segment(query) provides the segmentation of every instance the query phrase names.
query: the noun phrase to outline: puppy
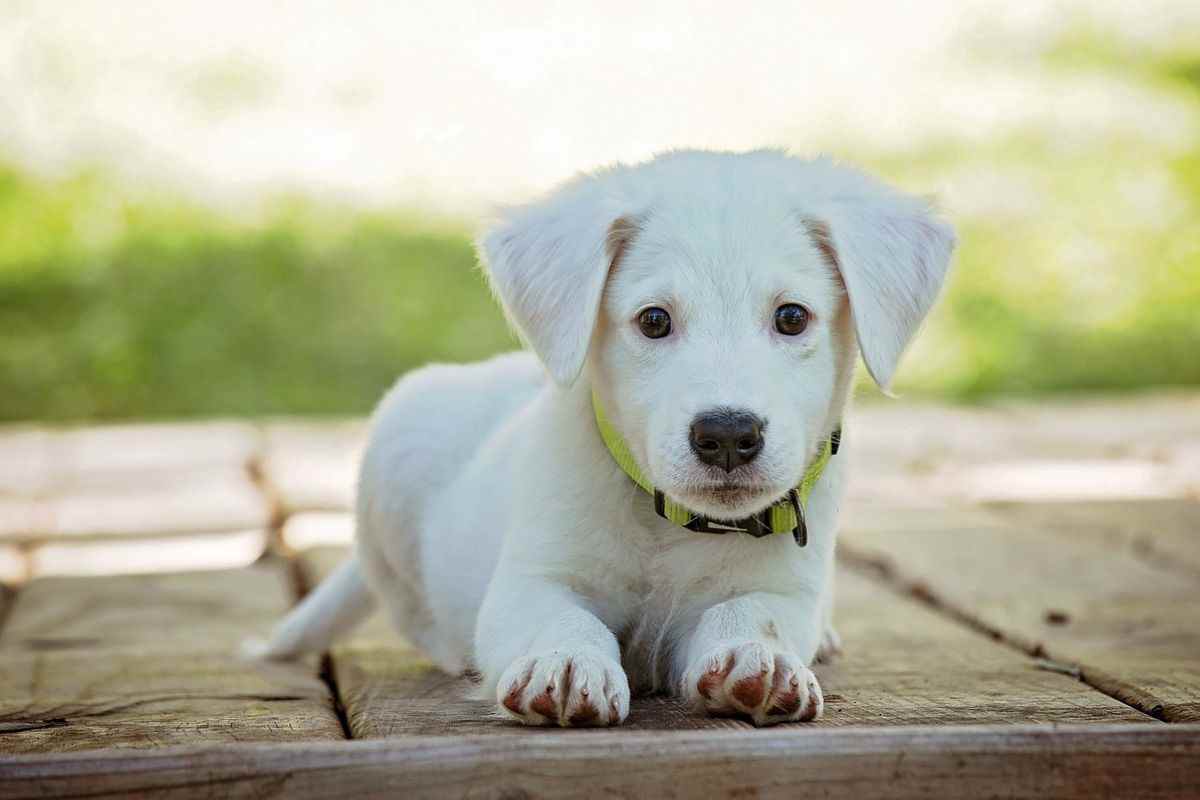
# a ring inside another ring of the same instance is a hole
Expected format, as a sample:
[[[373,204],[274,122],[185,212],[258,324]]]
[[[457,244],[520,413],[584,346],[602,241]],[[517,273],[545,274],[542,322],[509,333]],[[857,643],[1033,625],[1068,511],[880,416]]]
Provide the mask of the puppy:
[[[576,178],[536,203],[511,209],[478,244],[497,298],[531,351],[464,366],[433,365],[401,378],[376,411],[359,481],[356,554],[280,623],[264,655],[278,659],[324,648],[381,600],[397,630],[451,674],[474,669],[501,712],[528,725],[615,725],[627,718],[631,693],[666,691],[685,697],[698,711],[744,717],[759,725],[819,718],[824,701],[809,665],[838,642],[830,624],[836,519],[853,431],[840,432],[859,351],[875,381],[886,389],[903,351],[940,291],[954,245],[952,228],[934,218],[926,204],[830,160],[801,160],[773,150],[738,154],[685,151]]]

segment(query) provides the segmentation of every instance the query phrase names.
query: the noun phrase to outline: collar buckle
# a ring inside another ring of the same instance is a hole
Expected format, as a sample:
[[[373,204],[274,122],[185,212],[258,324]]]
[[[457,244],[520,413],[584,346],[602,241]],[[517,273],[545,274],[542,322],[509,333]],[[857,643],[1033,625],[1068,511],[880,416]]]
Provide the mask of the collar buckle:
[[[788,492],[786,499],[772,505],[755,515],[739,520],[729,522],[711,519],[702,515],[693,515],[682,527],[696,532],[720,535],[731,533],[746,533],[758,539],[776,533],[772,521],[772,510],[781,503],[786,502],[790,503],[794,511],[797,522],[792,531],[793,537],[798,547],[804,547],[807,543],[807,527],[804,514],[798,491],[794,489]],[[655,511],[659,516],[670,521],[665,508],[665,495],[656,489],[654,493]]]

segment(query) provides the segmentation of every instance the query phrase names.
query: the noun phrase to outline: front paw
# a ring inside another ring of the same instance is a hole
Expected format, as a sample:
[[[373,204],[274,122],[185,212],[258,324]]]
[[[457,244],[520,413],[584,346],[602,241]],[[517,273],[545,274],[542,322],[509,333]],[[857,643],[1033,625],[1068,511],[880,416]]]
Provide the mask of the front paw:
[[[598,651],[554,652],[519,658],[503,674],[497,688],[497,699],[503,712],[527,725],[603,726],[620,724],[628,716],[630,697],[628,680],[620,664]]]
[[[724,644],[697,660],[686,673],[683,682],[683,691],[693,705],[714,714],[745,716],[758,726],[794,721],[810,721],[819,718],[823,710],[823,697],[815,675],[792,654],[778,651],[756,640]]]

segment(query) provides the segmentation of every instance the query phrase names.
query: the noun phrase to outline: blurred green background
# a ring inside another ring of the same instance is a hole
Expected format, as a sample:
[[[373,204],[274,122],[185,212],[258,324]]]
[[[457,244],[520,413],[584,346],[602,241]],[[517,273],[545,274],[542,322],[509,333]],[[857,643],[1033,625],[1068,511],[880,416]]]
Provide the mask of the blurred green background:
[[[470,236],[475,213],[421,214],[412,200],[361,205],[305,189],[271,189],[251,212],[227,208],[174,186],[131,181],[100,158],[46,171],[0,149],[0,355],[0,420],[64,420],[278,413],[365,413],[399,373],[430,360],[472,360],[514,345],[475,265]],[[955,41],[974,62],[1015,60],[1053,85],[1117,87],[1097,100],[1136,118],[1135,124],[1064,133],[1062,124],[1021,123],[921,137],[911,145],[857,142],[825,148],[915,191],[953,187],[947,211],[961,233],[955,272],[940,306],[904,365],[897,387],[903,394],[975,401],[1002,395],[1200,384],[1200,136],[1200,30],[1178,30],[1146,40],[1113,26],[1074,22],[1035,42],[979,32]],[[246,96],[247,77],[235,68],[224,83],[203,83],[202,92]],[[1062,101],[1087,106],[1087,92]]]

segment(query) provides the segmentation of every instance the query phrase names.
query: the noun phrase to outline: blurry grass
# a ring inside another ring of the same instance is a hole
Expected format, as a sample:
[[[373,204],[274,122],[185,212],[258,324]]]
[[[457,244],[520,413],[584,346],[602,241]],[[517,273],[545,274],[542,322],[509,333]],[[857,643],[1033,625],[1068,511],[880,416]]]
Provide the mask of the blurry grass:
[[[103,180],[91,175],[56,184],[38,184],[8,170],[0,180],[0,419],[67,419],[182,415],[365,412],[400,372],[431,360],[477,358],[513,344],[477,270],[468,237],[461,231],[374,216],[292,206],[244,228],[186,206],[155,201],[146,206],[112,200]]]
[[[876,157],[871,166],[905,186],[975,184],[976,208],[953,216],[960,241],[948,290],[905,364],[899,384],[903,391],[972,400],[999,394],[1128,390],[1154,386],[1200,386],[1200,141],[1193,136],[1178,144],[1157,130],[1164,120],[1133,117],[1135,133],[1087,132],[1062,138],[1034,129],[971,145],[952,141],[917,152]],[[1041,68],[1061,74],[1081,74],[1131,85],[1140,93],[1165,102],[1196,130],[1200,128],[1200,56],[1194,36],[1183,36],[1151,48],[1085,26],[1069,29],[1045,51]]]
[[[171,198],[121,195],[98,173],[50,182],[0,167],[0,419],[67,419],[240,414],[365,413],[400,372],[433,360],[471,360],[515,346],[477,270],[467,232],[453,225],[292,201],[244,224]],[[860,162],[909,188],[966,184],[980,203],[954,214],[961,241],[949,289],[906,363],[897,386],[905,394],[977,399],[999,394],[1132,389],[1160,385],[1200,385],[1200,141],[1170,145],[1152,135],[1110,134],[1062,139],[1035,129],[980,143],[950,141],[909,154],[860,154]],[[1149,53],[1091,31],[1071,31],[1045,53],[1044,69],[1097,74],[1166,98],[1200,126],[1200,55],[1181,47]]]

